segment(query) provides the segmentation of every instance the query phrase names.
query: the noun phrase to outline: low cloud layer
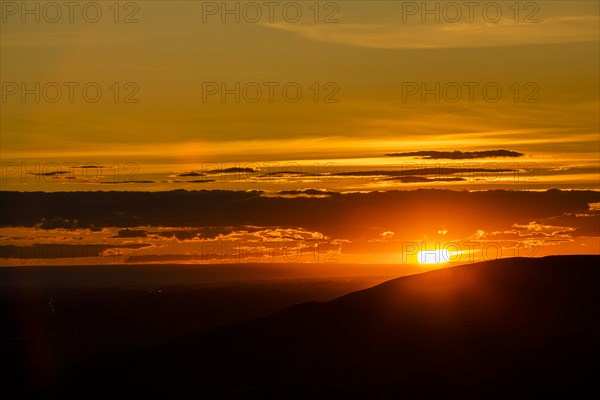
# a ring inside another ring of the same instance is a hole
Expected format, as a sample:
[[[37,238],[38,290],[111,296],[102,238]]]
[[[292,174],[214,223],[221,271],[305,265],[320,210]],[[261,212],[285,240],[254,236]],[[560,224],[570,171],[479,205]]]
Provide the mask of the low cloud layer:
[[[571,191],[549,190],[544,192],[419,190],[360,193],[338,193],[308,188],[303,190],[282,192],[275,196],[256,191],[245,192],[223,191],[120,192],[23,193],[17,192],[0,192],[1,206],[12,211],[2,219],[3,258],[45,259],[34,249],[41,245],[48,257],[74,252],[74,258],[95,257],[94,262],[229,262],[320,262],[324,259],[351,262],[377,262],[383,259],[401,262],[399,254],[415,252],[422,246],[452,245],[468,254],[500,254],[506,256],[598,252],[600,233],[600,193],[592,191]],[[92,246],[93,254],[83,253],[80,246]]]

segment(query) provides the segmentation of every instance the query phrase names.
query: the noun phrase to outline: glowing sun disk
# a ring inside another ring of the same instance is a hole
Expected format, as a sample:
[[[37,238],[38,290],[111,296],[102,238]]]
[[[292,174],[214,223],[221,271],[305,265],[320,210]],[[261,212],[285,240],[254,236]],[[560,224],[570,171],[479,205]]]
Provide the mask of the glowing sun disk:
[[[446,249],[440,249],[436,250],[425,250],[421,251],[417,254],[418,262],[421,264],[440,264],[445,263],[450,261],[453,255],[459,254],[459,252],[451,252]]]

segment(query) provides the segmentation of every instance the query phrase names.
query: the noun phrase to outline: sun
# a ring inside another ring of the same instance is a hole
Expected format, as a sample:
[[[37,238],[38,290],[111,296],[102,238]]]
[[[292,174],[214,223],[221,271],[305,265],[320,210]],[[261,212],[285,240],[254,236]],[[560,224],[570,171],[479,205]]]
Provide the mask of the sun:
[[[446,249],[441,249],[439,250],[427,250],[419,251],[417,255],[419,264],[441,264],[449,262],[453,254]]]

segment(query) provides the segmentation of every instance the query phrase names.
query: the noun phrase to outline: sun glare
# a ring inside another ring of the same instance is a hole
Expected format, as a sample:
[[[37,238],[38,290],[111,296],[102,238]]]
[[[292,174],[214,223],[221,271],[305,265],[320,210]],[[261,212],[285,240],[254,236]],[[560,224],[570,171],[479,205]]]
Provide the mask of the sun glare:
[[[455,253],[452,253],[446,249],[439,250],[424,250],[419,252],[417,256],[419,264],[440,264],[444,263],[449,262],[451,258]]]

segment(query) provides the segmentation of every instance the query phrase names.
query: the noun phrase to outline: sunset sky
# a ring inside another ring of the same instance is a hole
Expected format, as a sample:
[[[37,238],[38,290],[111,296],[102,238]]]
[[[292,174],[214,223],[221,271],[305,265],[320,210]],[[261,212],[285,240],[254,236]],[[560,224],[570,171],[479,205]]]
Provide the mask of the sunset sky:
[[[61,211],[49,206],[39,220],[3,223],[3,258],[15,263],[14,249],[41,243],[81,244],[81,236],[86,243],[120,246],[144,243],[143,260],[193,261],[200,240],[229,240],[249,247],[286,238],[305,247],[308,239],[339,246],[342,262],[397,262],[406,241],[420,243],[436,235],[446,241],[497,240],[541,247],[535,254],[597,253],[599,232],[600,149],[599,132],[600,7],[597,1],[480,2],[472,10],[458,2],[402,2],[390,1],[280,2],[272,9],[260,2],[148,1],[95,3],[97,8],[55,9],[38,2],[39,19],[22,9],[25,3],[3,1],[0,45],[2,190],[18,192],[219,190],[258,191],[260,199],[309,199],[315,202],[403,189],[504,190],[586,190],[563,198],[561,207],[539,213],[532,204],[523,211],[476,219],[467,213],[458,219],[416,210],[429,224],[404,231],[403,224],[372,215],[372,224],[344,209],[340,217],[363,221],[338,231],[283,218],[238,218],[221,235],[202,235],[208,225],[143,219],[130,222],[88,220],[76,210]],[[173,228],[189,231],[181,236],[160,233]],[[289,209],[299,213],[305,205],[295,204]],[[353,210],[360,213],[372,199]],[[98,252],[110,256],[110,247]]]

